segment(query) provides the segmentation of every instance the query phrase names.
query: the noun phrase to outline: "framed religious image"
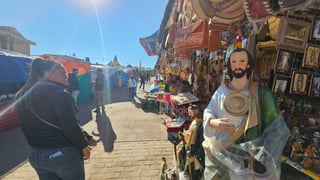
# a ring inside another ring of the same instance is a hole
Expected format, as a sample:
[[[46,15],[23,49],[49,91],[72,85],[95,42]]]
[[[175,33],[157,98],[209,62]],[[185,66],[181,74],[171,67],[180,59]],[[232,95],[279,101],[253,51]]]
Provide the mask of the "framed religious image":
[[[277,59],[275,65],[275,70],[276,72],[280,72],[289,73],[291,69],[292,63],[293,63],[294,53],[292,52],[281,49],[279,49],[277,55]]]
[[[311,96],[315,96],[320,97],[320,76],[312,75],[310,83],[309,91],[308,95]]]
[[[272,90],[274,93],[276,100],[279,102],[283,101],[283,99],[285,95],[287,87],[288,81],[288,79],[278,76],[275,76],[273,83]]]
[[[258,51],[257,52],[257,61],[260,63],[257,63],[257,72],[259,72],[259,75],[260,79],[270,79],[271,75],[271,72],[274,67],[275,62],[277,54],[277,51],[274,49],[276,48],[264,48]]]
[[[305,48],[309,35],[310,28],[311,24],[310,23],[285,17],[282,17],[280,21],[280,26],[279,28],[280,30],[278,34],[277,43],[278,46],[289,50],[293,50],[293,49],[300,52],[303,52]]]
[[[317,68],[318,66],[319,59],[320,53],[320,47],[318,46],[308,45],[304,54],[303,62],[302,63],[302,67]]]
[[[288,79],[282,77],[276,76],[275,76],[273,84],[272,91],[276,93],[278,92],[285,93],[287,87],[288,81]]]
[[[313,40],[320,41],[320,16],[315,16],[313,20],[313,24],[311,25],[313,25],[310,33],[310,39]]]
[[[290,91],[288,92],[295,94],[306,94],[307,92],[307,81],[308,75],[307,73],[297,72],[299,71],[294,71],[292,75],[290,86]]]

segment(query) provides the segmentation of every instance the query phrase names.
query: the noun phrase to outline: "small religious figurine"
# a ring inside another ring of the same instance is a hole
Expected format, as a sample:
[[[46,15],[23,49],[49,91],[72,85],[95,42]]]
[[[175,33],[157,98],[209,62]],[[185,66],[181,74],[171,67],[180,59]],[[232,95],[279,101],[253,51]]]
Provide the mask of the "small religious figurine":
[[[188,109],[188,114],[192,120],[188,130],[185,133],[185,142],[186,142],[185,146],[187,154],[186,155],[187,162],[186,162],[184,171],[185,171],[184,175],[189,175],[190,179],[195,180],[200,180],[203,174],[202,175],[204,168],[204,150],[202,146],[202,143],[204,139],[203,136],[202,115],[202,111],[198,105],[191,105]]]

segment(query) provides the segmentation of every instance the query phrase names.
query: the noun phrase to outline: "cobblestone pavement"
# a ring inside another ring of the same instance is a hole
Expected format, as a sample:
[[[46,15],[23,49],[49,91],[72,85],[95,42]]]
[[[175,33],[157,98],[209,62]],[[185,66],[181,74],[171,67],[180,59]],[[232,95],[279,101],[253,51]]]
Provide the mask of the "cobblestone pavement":
[[[120,88],[111,91],[108,95],[105,107],[106,113],[93,113],[93,101],[85,103],[79,105],[79,119],[85,130],[94,136],[94,138],[99,140],[98,145],[92,149],[91,159],[85,161],[86,180],[92,180],[115,179],[131,180],[140,179],[153,180],[158,180],[160,176],[160,171],[161,157],[165,156],[170,167],[174,159],[173,146],[167,139],[166,130],[162,123],[163,119],[167,119],[167,115],[160,115],[156,110],[150,111],[143,110],[141,104],[144,99],[144,91],[138,89],[137,96],[134,101],[129,101],[126,88]],[[11,148],[20,148],[20,154],[25,157],[22,161],[13,168],[3,174],[0,179],[7,180],[31,180],[38,179],[37,175],[30,165],[26,158],[27,147],[24,138],[20,137],[21,146],[16,143]],[[112,131],[114,131],[117,137],[113,144],[111,139],[112,135]],[[14,152],[7,151],[11,156],[20,156]],[[0,132],[0,139],[5,134]],[[0,158],[7,155],[1,153]],[[146,90],[151,86],[146,85]],[[24,148],[22,152],[21,148]]]

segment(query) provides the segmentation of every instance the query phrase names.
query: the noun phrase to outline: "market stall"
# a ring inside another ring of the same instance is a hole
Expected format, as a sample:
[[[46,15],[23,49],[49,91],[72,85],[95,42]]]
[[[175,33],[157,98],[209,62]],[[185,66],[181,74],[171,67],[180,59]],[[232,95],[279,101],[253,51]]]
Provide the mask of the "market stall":
[[[290,130],[298,128],[303,138],[291,139],[286,150],[291,153],[294,144],[301,147],[297,153],[300,160],[290,157],[290,153],[283,155],[282,162],[311,177],[319,177],[318,163],[320,148],[317,138],[320,131],[320,49],[320,3],[314,0],[286,1],[267,1],[241,0],[225,1],[195,0],[182,0],[170,5],[173,12],[166,14],[161,26],[169,28],[160,29],[159,36],[161,47],[159,51],[159,60],[155,67],[164,77],[173,74],[186,80],[188,76],[188,82],[193,85],[193,93],[204,107],[219,84],[229,80],[226,74],[225,64],[231,52],[236,48],[242,47],[247,49],[254,55],[255,65],[254,80],[268,87],[273,91],[280,109]],[[310,166],[310,150],[314,165]],[[188,69],[191,71],[182,71]]]
[[[20,122],[17,112],[13,108],[13,103],[14,103],[13,99],[14,95],[22,86],[26,82],[28,78],[29,70],[29,66],[32,60],[31,57],[12,52],[8,51],[1,50],[0,53],[0,132],[11,127],[18,125]]]

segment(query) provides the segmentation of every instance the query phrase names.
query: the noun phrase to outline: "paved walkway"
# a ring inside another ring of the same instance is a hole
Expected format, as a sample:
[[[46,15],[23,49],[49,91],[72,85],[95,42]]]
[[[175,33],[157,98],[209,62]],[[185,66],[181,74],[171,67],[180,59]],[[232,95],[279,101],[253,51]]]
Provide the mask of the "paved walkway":
[[[164,115],[159,115],[156,111],[146,112],[140,107],[143,100],[144,91],[138,89],[137,96],[134,102],[128,100],[127,88],[120,88],[108,93],[109,97],[106,106],[106,113],[97,114],[93,112],[93,101],[79,105],[80,112],[79,117],[80,121],[85,129],[97,139],[99,139],[99,143],[92,151],[91,158],[85,162],[86,180],[99,180],[108,179],[139,180],[143,179],[150,180],[158,180],[160,175],[161,156],[167,157],[169,167],[173,162],[173,145],[167,139],[165,128],[162,124],[162,120],[168,117]],[[18,156],[22,153],[25,158],[22,162],[1,176],[0,179],[7,180],[33,180],[38,178],[35,172],[26,159],[26,143],[23,137],[20,137],[22,146],[18,144],[11,145],[14,148],[20,148],[19,154],[13,155]],[[113,142],[111,138],[113,130],[118,138]],[[0,139],[5,134],[0,132]],[[0,154],[0,159],[6,154]],[[146,90],[151,86],[147,85]],[[25,149],[22,152],[21,147]]]

